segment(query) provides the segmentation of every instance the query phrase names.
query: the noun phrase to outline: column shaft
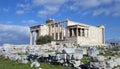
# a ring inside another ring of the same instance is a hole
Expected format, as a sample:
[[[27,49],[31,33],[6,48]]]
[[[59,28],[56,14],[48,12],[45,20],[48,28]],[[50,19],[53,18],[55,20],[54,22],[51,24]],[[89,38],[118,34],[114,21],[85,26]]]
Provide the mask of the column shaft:
[[[83,29],[82,32],[83,35],[81,36],[85,37],[85,29]]]
[[[105,31],[104,29],[106,28],[102,28],[102,35],[103,41],[102,39],[103,42],[101,43],[105,44],[105,33],[104,35]]]
[[[68,37],[68,28],[66,28],[66,37]]]
[[[48,25],[49,29],[49,35],[51,35],[51,30],[50,25]]]
[[[50,25],[50,36],[52,36],[52,25]]]
[[[84,29],[84,36],[87,37],[87,31],[88,30]]]
[[[58,30],[58,40],[60,40],[60,28],[59,23],[57,28]]]
[[[67,37],[70,37],[70,31],[67,27]]]
[[[78,28],[76,28],[76,35],[78,38]]]
[[[82,33],[82,27],[80,30],[80,34],[81,38],[82,36],[83,31]]]
[[[36,45],[37,34],[38,33],[34,32],[34,45]]]
[[[74,36],[74,30],[72,28],[72,36]]]
[[[30,31],[30,46],[32,46],[32,31]]]
[[[56,40],[56,27],[54,23],[54,40]]]
[[[64,33],[64,23],[62,23],[62,31],[61,29],[62,34],[62,38],[61,38],[63,41]]]

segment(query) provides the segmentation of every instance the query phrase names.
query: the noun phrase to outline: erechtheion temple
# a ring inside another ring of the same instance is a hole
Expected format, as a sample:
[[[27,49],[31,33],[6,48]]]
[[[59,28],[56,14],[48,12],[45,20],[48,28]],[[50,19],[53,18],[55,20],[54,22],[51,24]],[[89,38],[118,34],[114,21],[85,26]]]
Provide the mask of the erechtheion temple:
[[[36,45],[36,41],[39,36],[49,35],[53,37],[55,41],[55,42],[68,44],[72,44],[87,45],[104,45],[105,43],[104,28],[104,26],[103,25],[99,26],[91,26],[89,25],[76,22],[75,22],[68,20],[54,21],[53,19],[49,19],[47,20],[46,21],[46,25],[38,25],[30,27],[30,44],[31,46],[33,41],[34,41],[34,45]],[[34,40],[33,38],[34,35]]]

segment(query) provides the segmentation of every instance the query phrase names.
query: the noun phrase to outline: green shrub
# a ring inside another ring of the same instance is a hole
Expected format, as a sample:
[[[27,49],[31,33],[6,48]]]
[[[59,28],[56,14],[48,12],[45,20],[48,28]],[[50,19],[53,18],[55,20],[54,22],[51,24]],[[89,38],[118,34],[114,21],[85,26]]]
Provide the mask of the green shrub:
[[[81,60],[82,63],[87,64],[89,61],[90,63],[90,57],[83,57]]]
[[[44,44],[49,43],[54,40],[53,39],[51,36],[47,35],[43,36],[41,36],[37,39],[36,44]]]

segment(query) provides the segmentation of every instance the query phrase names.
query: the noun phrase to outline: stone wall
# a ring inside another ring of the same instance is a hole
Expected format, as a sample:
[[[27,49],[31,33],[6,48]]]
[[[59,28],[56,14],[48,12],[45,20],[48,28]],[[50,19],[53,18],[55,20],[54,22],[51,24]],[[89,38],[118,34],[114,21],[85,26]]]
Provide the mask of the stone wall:
[[[42,25],[44,26],[40,26],[40,31],[39,29],[40,33],[39,36],[44,36],[49,34],[48,30],[49,32],[49,29],[47,25]]]
[[[102,36],[103,36],[102,32],[102,28],[90,26],[89,28],[89,32],[88,36],[89,34],[88,38],[90,39],[90,44],[91,44],[95,45],[93,44],[98,45],[104,44],[102,42]]]
[[[81,45],[103,45],[103,41],[102,36],[103,38],[102,29],[102,28],[91,26],[89,26],[88,37],[77,37],[77,43]]]

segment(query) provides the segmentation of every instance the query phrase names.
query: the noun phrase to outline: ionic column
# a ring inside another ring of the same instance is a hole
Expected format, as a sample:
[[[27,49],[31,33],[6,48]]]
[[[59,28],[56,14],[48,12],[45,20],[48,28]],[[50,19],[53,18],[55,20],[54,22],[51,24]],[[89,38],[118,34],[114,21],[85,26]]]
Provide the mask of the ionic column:
[[[82,32],[84,38],[85,36],[85,29],[82,30],[83,34]]]
[[[78,28],[78,33],[79,35],[77,36],[80,36],[80,28]]]
[[[30,46],[32,46],[32,31],[30,31]]]
[[[39,38],[41,35],[41,25],[39,31],[38,29],[39,33],[38,31],[39,34]]]
[[[35,30],[34,35],[34,45],[36,45],[37,34]]]
[[[83,31],[82,33],[82,27],[80,30],[80,34],[81,38],[82,36]]]
[[[78,38],[78,28],[76,28],[76,35]]]
[[[72,37],[72,29],[69,29],[69,34],[70,32],[69,36]]]
[[[67,26],[67,22],[66,20],[65,27],[65,38],[69,37],[68,36],[68,30]]]
[[[66,37],[70,37],[68,36],[69,32],[68,28],[67,27],[66,30]]]
[[[74,36],[74,30],[72,28],[72,36]]]
[[[70,37],[70,31],[71,30],[67,29],[67,36]]]
[[[51,35],[51,31],[50,28],[51,30],[50,25],[48,25],[49,29],[48,33],[49,31],[49,35]]]
[[[58,31],[58,40],[60,40],[60,27],[58,23],[58,29],[57,27]]]
[[[54,23],[54,40],[56,40],[56,27]]]
[[[50,36],[52,36],[52,25],[50,25]]]
[[[63,41],[64,33],[64,23],[62,23],[62,31],[61,29],[62,34],[62,38],[61,38]]]

